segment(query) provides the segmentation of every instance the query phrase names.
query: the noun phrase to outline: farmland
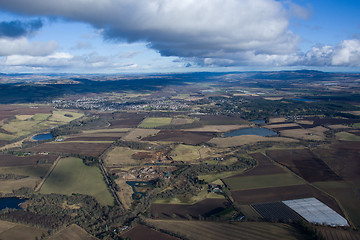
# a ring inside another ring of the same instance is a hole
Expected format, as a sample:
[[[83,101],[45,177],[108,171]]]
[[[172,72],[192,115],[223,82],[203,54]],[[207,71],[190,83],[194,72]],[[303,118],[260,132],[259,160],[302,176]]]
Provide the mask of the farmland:
[[[187,131],[165,130],[161,130],[157,135],[149,137],[143,138],[144,141],[173,142],[177,142],[186,144],[193,145],[204,143],[208,141],[212,138],[215,137],[215,134],[207,132],[191,132]]]
[[[158,118],[150,117],[152,118],[147,118],[137,127],[142,128],[154,128],[163,126],[168,125],[170,125],[172,121],[172,118]]]
[[[87,240],[94,240],[98,239],[94,237],[89,234],[83,229],[77,225],[74,224],[58,232],[49,238],[49,240],[59,240],[68,239]]]
[[[100,171],[97,167],[91,167],[84,165],[81,159],[75,158],[62,158],[58,163],[53,171],[47,179],[40,190],[41,193],[45,194],[54,193],[58,193],[70,195],[73,193],[80,193],[90,195],[95,197],[101,204],[106,205],[113,205],[113,200],[107,188]]]
[[[122,235],[122,237],[130,239],[145,240],[151,239],[164,240],[177,240],[178,238],[168,235],[159,231],[157,231],[143,225],[139,225]]]
[[[287,167],[300,176],[306,180],[310,182],[336,180],[342,179],[337,175],[320,159],[316,157],[313,153],[306,149],[294,149],[292,150],[270,150],[266,152],[272,159],[283,165]]]
[[[48,94],[49,98],[41,104],[0,105],[0,191],[0,195],[27,198],[18,210],[0,212],[0,218],[44,228],[50,239],[72,238],[93,239],[115,239],[120,238],[153,239],[313,239],[304,232],[308,226],[310,233],[315,226],[294,214],[282,201],[306,198],[316,198],[347,219],[351,226],[345,232],[351,234],[360,227],[358,192],[360,179],[359,170],[360,129],[359,74],[333,74],[314,71],[290,71],[286,72],[218,73],[199,73],[132,76],[102,75],[63,76],[64,80],[30,84],[34,89],[45,86],[51,89],[66,88],[67,94]],[[254,131],[238,137],[234,132],[243,128],[258,129],[271,132],[273,136],[265,137]],[[35,141],[32,137],[36,134],[49,132],[55,136],[54,140]],[[21,87],[28,88],[26,84],[17,83],[10,86],[27,96],[33,94],[24,92]],[[0,94],[0,100],[12,101],[17,98],[25,99],[19,95],[5,97]],[[291,219],[289,225],[276,222]],[[304,220],[304,225],[293,223],[300,219]],[[332,231],[329,238],[339,233]],[[329,229],[320,229],[326,235]],[[0,78],[12,78],[2,74]],[[6,94],[0,87],[0,93]]]
[[[92,156],[96,157],[101,155],[111,144],[113,142],[97,142],[92,141],[88,142],[58,142],[44,143],[37,146],[26,149],[28,151],[38,153],[47,152],[51,153],[68,154],[77,154],[85,156]]]
[[[214,138],[209,141],[209,143],[214,144],[219,147],[225,148],[227,147],[242,146],[240,145],[254,144],[260,142],[286,142],[284,143],[291,142],[297,142],[297,140],[289,138],[281,137],[267,137],[252,135],[243,135],[241,136],[230,137],[224,138]]]
[[[12,223],[0,220],[0,239],[7,240],[29,240],[36,239],[36,238],[40,239],[41,236],[46,236],[48,232],[43,229],[28,226],[20,224]]]
[[[224,182],[231,191],[247,190],[249,189],[266,188],[277,187],[295,185],[300,185],[304,183],[302,179],[290,174],[284,173],[286,174],[258,175],[260,176],[245,176],[231,177],[223,179]]]
[[[185,237],[189,239],[204,240],[208,240],[227,239],[231,240],[252,239],[277,239],[304,239],[296,229],[286,224],[274,223],[238,222],[240,223],[223,223],[200,221],[163,220],[152,220],[148,219],[147,223],[152,225],[159,229],[167,230]]]
[[[180,219],[187,219],[192,218],[196,219],[203,218],[207,218],[214,214],[215,214],[224,210],[228,207],[226,199],[206,199],[191,205],[181,204],[163,204],[155,203],[151,205],[151,215],[156,218],[164,218],[169,219],[173,218]]]

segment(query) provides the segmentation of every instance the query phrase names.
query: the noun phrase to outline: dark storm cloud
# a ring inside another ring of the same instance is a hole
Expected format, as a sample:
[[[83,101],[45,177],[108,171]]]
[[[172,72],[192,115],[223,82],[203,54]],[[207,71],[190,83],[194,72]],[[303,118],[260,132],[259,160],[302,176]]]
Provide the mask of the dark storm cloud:
[[[35,31],[39,30],[43,25],[42,21],[39,19],[40,20],[35,20],[28,22],[23,22],[18,20],[16,21],[4,21],[0,22],[0,37],[18,38],[21,37],[26,36],[30,34]]]

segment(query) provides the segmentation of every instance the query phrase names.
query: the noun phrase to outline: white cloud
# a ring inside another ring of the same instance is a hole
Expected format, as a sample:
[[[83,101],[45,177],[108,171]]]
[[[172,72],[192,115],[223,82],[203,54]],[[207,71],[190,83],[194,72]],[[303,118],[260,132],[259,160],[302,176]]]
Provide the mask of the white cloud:
[[[15,39],[5,38],[0,38],[0,56],[18,55],[39,56],[45,56],[53,53],[58,47],[58,45],[56,41],[44,42],[29,42],[26,37],[22,37],[20,38]]]
[[[352,40],[346,40],[342,42],[335,48],[334,53],[332,57],[332,64],[334,65],[347,66],[353,66],[360,67],[360,40],[358,39],[354,39]]]
[[[60,1],[34,0],[29,4],[28,0],[14,0],[10,1],[0,1],[0,8],[28,14],[48,16],[57,16],[70,20],[86,22],[102,30],[106,38],[124,40],[129,42],[142,41],[148,42],[150,47],[158,51],[165,56],[226,59],[233,54],[241,55],[252,50],[258,54],[286,54],[295,52],[299,38],[288,29],[288,16],[287,11],[281,2],[273,0],[184,0],[180,1],[168,0],[105,0],[101,1],[89,0],[64,0]]]

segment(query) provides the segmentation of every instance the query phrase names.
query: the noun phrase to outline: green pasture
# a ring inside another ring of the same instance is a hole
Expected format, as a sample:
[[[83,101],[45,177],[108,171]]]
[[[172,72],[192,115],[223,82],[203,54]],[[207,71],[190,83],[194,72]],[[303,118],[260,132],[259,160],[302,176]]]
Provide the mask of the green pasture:
[[[155,128],[171,124],[172,118],[160,118],[150,117],[145,119],[144,119],[140,125],[137,127],[144,128]]]
[[[41,193],[45,194],[56,193],[70,195],[73,193],[77,193],[89,195],[95,197],[101,205],[114,205],[114,200],[107,187],[104,181],[103,177],[99,168],[94,166],[87,166],[83,163],[82,159],[70,157],[68,158],[64,158],[60,160],[53,171],[44,183],[44,184],[40,190]]]

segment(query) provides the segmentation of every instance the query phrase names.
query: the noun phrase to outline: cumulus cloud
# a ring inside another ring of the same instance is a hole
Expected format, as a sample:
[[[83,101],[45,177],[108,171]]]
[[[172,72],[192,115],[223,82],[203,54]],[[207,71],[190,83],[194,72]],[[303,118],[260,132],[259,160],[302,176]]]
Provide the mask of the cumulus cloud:
[[[43,25],[42,21],[40,19],[27,22],[23,22],[18,20],[14,21],[4,21],[0,22],[0,37],[4,37],[15,38],[26,36],[40,29]]]
[[[305,55],[297,64],[301,64],[311,66],[341,66],[356,67],[360,67],[360,39],[352,39],[350,40],[345,40],[335,46],[324,45],[322,46],[315,46],[309,51]]]
[[[29,42],[25,37],[21,37],[21,38],[12,39],[6,38],[0,38],[0,56],[20,55],[39,56],[43,56],[51,54],[58,48],[58,44],[56,41],[44,42]]]
[[[242,55],[251,51],[257,54],[288,54],[296,50],[299,37],[288,30],[288,17],[287,10],[281,2],[273,0],[184,0],[180,1],[166,0],[105,0],[101,1],[89,0],[64,0],[60,1],[34,0],[29,5],[28,0],[14,0],[10,1],[0,1],[0,8],[27,14],[61,17],[65,19],[89,23],[103,32],[105,38],[130,42],[141,41],[147,41],[149,47],[154,49],[164,56],[170,56],[204,58],[227,59],[229,55]]]
[[[312,14],[308,9],[295,4],[290,0],[183,0],[179,1],[167,0],[66,0],[59,1],[33,0],[30,5],[27,0],[12,0],[10,1],[0,1],[0,8],[18,13],[37,16],[58,17],[66,20],[83,22],[93,25],[107,40],[130,42],[146,42],[148,47],[157,51],[163,56],[177,56],[186,63],[190,62],[198,65],[215,66],[349,66],[360,66],[360,41],[356,39],[344,41],[335,46],[317,45],[304,53],[299,51],[298,46],[300,37],[289,30],[289,19],[293,16],[306,19]],[[0,55],[5,56],[11,54],[40,55],[48,53],[49,62],[58,62],[61,66],[61,61],[65,60],[72,64],[79,64],[83,66],[103,66],[113,62],[93,56],[82,56],[69,59],[52,57],[54,46],[48,42],[42,50],[36,44],[24,43],[24,48],[3,47],[0,41]],[[80,49],[88,46],[79,43],[76,48]],[[10,42],[4,42],[10,47]]]

